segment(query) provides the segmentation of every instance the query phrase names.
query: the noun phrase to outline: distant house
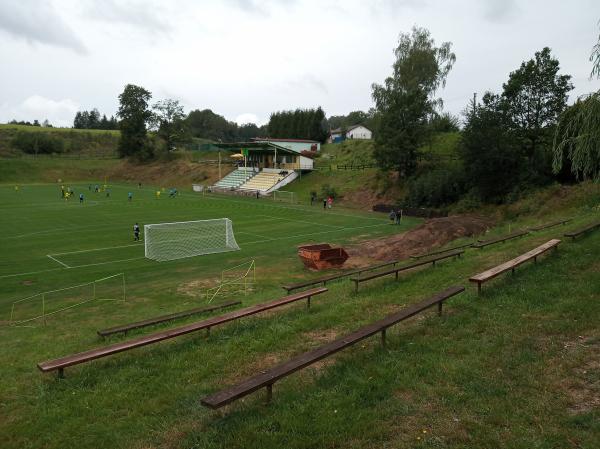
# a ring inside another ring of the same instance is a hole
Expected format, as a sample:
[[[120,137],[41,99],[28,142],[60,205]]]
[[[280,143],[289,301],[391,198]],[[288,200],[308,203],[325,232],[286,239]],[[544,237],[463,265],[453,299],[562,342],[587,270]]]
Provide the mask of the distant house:
[[[334,143],[342,141],[346,139],[359,139],[368,140],[372,139],[372,131],[367,128],[364,125],[359,124],[350,126],[346,129],[345,138],[341,128],[331,130],[330,135],[329,141]]]

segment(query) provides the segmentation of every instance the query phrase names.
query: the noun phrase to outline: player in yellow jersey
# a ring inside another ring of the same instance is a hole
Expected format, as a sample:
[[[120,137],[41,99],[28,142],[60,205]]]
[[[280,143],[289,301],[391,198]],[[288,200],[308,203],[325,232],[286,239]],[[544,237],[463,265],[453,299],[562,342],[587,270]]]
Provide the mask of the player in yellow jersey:
[[[155,192],[156,198],[156,199],[160,199],[161,192],[162,191],[158,190]]]

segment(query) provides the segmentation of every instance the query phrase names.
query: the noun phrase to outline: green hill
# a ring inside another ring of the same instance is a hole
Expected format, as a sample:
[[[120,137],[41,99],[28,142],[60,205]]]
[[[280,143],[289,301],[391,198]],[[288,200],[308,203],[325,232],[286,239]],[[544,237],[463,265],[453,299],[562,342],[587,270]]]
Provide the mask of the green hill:
[[[61,128],[55,128],[20,125],[2,124],[0,128],[0,156],[19,156],[25,154],[42,154],[47,153],[104,157],[116,155],[120,132],[112,130],[96,130]]]

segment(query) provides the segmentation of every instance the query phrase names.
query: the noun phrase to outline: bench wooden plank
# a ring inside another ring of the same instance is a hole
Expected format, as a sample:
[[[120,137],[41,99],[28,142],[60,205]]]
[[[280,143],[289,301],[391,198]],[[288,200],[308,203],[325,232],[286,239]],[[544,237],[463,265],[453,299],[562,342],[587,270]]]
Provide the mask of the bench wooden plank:
[[[525,235],[529,233],[529,231],[518,231],[508,235],[488,240],[477,240],[479,241],[471,246],[474,248],[482,248],[493,244],[503,242],[515,238]]]
[[[62,370],[66,367],[82,363],[158,342],[204,329],[210,330],[211,327],[269,310],[307,298],[309,306],[311,297],[329,290],[321,287],[284,297],[270,302],[259,304],[190,324],[180,327],[143,336],[129,340],[64,357],[39,363],[38,368],[43,372],[59,370],[59,375],[62,375]]]
[[[568,232],[563,235],[566,237],[571,237],[573,240],[578,236],[587,232],[595,229],[599,227],[600,227],[600,221],[598,221],[582,228]]]
[[[431,251],[433,252],[411,255],[410,254],[410,258],[417,259],[424,258],[422,257],[427,257],[444,253],[452,251],[459,249],[471,247],[474,243],[474,242],[464,244],[455,246],[450,248],[437,250],[438,251]]]
[[[364,272],[371,271],[385,267],[390,265],[394,265],[400,261],[394,260],[375,265],[365,267],[354,270],[348,271],[314,279],[293,284],[282,285],[282,288],[289,292],[297,289],[319,284],[323,284],[324,287],[328,282],[350,276],[357,274],[359,275]]]
[[[529,228],[530,231],[537,231],[553,227],[558,225],[565,224],[571,221],[573,219],[571,218],[567,219],[565,219],[559,220],[544,224]]]
[[[215,409],[219,408],[251,393],[263,387],[267,387],[269,395],[274,382],[318,361],[342,350],[377,333],[382,332],[382,339],[386,329],[401,321],[405,320],[437,304],[441,304],[445,300],[466,290],[461,286],[455,286],[437,294],[430,298],[421,302],[407,307],[378,321],[363,327],[349,334],[337,339],[318,348],[299,355],[285,362],[275,366],[234,386],[205,397],[201,401],[202,405]]]
[[[166,322],[177,319],[204,313],[229,307],[240,304],[242,302],[238,300],[233,300],[218,304],[191,309],[175,313],[159,316],[144,320],[97,331],[98,335],[104,337],[119,333],[127,333],[128,331]]]
[[[553,239],[509,261],[480,273],[469,278],[469,281],[478,283],[478,292],[481,292],[481,284],[509,270],[513,270],[520,265],[525,262],[532,259],[537,260],[537,257],[552,248],[557,248],[561,241],[557,239]]]
[[[417,261],[401,267],[397,267],[365,276],[361,277],[351,278],[351,280],[355,285],[355,291],[358,291],[359,283],[364,282],[391,274],[395,274],[398,280],[398,273],[404,271],[432,263],[434,266],[437,261],[453,257],[460,257],[464,252],[464,250],[456,250],[451,252],[445,253],[434,257]]]

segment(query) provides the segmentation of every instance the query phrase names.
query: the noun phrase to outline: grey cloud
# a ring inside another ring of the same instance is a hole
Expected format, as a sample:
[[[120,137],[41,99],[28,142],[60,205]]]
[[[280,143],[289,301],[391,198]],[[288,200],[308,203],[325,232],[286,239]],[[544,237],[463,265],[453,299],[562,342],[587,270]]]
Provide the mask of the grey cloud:
[[[295,4],[297,0],[228,0],[229,3],[237,7],[246,12],[255,14],[260,15],[269,15],[269,11],[272,7],[276,5],[287,6],[291,6]]]
[[[133,1],[129,2],[110,0],[105,0],[101,2],[95,2],[91,1],[86,4],[86,11],[87,15],[94,19],[125,24],[150,31],[154,32],[158,31],[166,33],[172,30],[172,26],[165,18],[169,14],[161,9],[160,4],[156,4],[146,1]]]
[[[290,87],[294,89],[315,89],[320,91],[325,94],[329,92],[326,84],[314,75],[309,74],[305,74],[300,78],[289,82]]]
[[[484,18],[492,22],[505,23],[510,22],[511,19],[515,17],[518,10],[518,7],[514,0],[485,0],[482,4]]]
[[[46,1],[37,1],[23,0],[18,2],[0,2],[0,29],[18,39],[22,39],[31,44],[38,43],[57,46],[70,49],[80,54],[86,54],[87,50],[79,38],[63,20],[51,4]]]

